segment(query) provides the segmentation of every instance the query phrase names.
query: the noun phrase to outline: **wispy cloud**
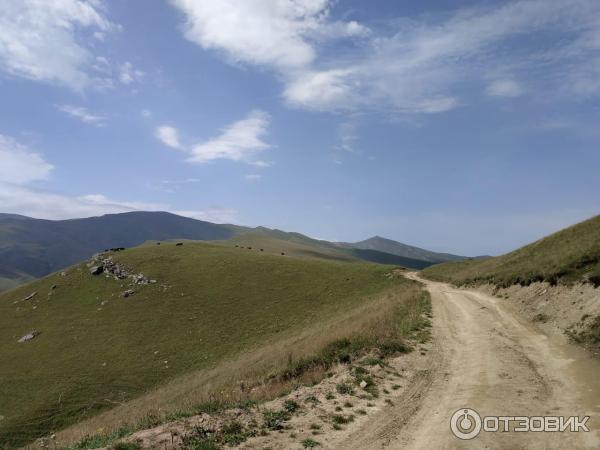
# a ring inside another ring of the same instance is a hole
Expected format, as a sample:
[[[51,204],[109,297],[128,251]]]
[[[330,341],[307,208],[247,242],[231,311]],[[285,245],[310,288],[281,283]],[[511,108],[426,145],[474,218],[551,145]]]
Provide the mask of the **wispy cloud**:
[[[212,207],[202,210],[186,210],[172,211],[176,214],[200,220],[216,223],[239,223],[239,212],[234,208]]]
[[[263,177],[259,174],[248,174],[244,176],[244,178],[245,180],[251,182],[257,182],[261,180],[262,178]]]
[[[523,93],[523,89],[516,81],[512,80],[497,80],[488,85],[486,92],[489,96],[501,97],[520,97]]]
[[[30,150],[30,149],[11,138],[0,134],[0,182],[19,184],[25,184],[34,181],[43,180],[47,179],[54,166],[44,160],[43,156]],[[18,201],[18,197],[14,200]]]
[[[107,118],[106,117],[90,113],[86,108],[78,106],[63,104],[65,105],[56,105],[56,108],[60,111],[65,113],[71,117],[79,120],[84,123],[100,127],[105,126]]]
[[[189,154],[187,161],[191,163],[204,163],[215,160],[224,159],[235,161],[242,161],[259,166],[265,167],[269,164],[262,161],[253,161],[252,157],[258,153],[272,147],[262,140],[267,131],[270,121],[269,115],[263,111],[253,110],[243,119],[235,122],[225,127],[218,136],[203,142],[187,146],[182,145],[179,139],[178,132],[174,127],[165,125],[158,127],[155,135],[167,146],[183,150]]]
[[[488,84],[485,94],[501,98],[546,93],[585,96],[600,96],[600,66],[597,55],[600,50],[600,8],[595,0],[519,0],[458,9],[446,15],[430,15],[408,19],[392,18],[385,30],[396,29],[395,34],[369,29],[358,23],[333,21],[329,13],[333,2],[326,0],[305,0],[273,2],[267,0],[229,1],[208,3],[189,0],[171,0],[185,15],[184,33],[188,39],[207,49],[217,50],[234,62],[265,66],[275,71],[284,84],[283,97],[290,106],[319,111],[358,111],[373,110],[397,115],[436,114],[455,109],[473,100],[462,89],[467,82]],[[338,53],[329,52],[321,44],[323,39],[355,38],[355,44]],[[524,36],[534,36],[545,32],[546,40],[531,39],[532,44],[507,52],[506,47],[510,40]],[[490,75],[499,72],[503,75],[490,83]],[[333,33],[334,29],[355,31],[346,33]]]
[[[59,84],[77,90],[81,90],[94,83],[93,66],[94,58],[90,49],[82,44],[84,35],[94,39],[94,34],[99,32],[103,35],[119,27],[109,21],[105,14],[105,8],[102,1],[60,0],[47,1],[25,0],[5,0],[0,3],[0,68],[11,75],[37,81]]]
[[[125,62],[119,66],[119,79],[122,84],[128,85],[137,82],[141,81],[145,76],[145,72],[141,70],[137,69],[129,62]]]

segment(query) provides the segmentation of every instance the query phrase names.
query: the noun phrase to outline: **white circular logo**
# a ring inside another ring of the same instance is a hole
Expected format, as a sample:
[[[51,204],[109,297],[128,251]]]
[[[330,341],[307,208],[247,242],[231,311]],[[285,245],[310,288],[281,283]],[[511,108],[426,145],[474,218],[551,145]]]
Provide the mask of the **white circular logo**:
[[[480,416],[474,409],[464,408],[455,412],[452,417],[450,423],[450,427],[453,434],[458,438],[464,440],[469,440],[475,438],[480,433],[482,426],[482,421]]]

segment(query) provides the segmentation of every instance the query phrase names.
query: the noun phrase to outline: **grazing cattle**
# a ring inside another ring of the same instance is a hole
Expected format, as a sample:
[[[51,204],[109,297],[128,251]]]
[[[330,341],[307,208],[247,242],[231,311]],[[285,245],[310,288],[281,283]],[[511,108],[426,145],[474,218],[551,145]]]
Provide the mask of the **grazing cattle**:
[[[176,246],[181,246],[184,244],[182,242],[178,242],[177,244],[176,242]]]

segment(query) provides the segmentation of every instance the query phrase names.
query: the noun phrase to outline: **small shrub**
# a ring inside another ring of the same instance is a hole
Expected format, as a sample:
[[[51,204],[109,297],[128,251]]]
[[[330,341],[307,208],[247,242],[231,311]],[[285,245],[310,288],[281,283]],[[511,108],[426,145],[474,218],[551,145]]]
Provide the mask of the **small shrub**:
[[[308,438],[302,441],[303,448],[312,448],[316,447],[320,445],[320,443],[312,439]]]
[[[243,425],[238,421],[233,421],[223,425],[219,433],[219,440],[222,442],[231,446],[239,445],[246,440],[248,436],[244,429]]]
[[[367,415],[367,412],[363,409],[360,409],[356,410],[356,414],[357,413],[361,415]]]
[[[291,399],[287,399],[289,400],[285,400],[283,407],[286,412],[292,413],[296,412],[300,407],[300,405],[295,401]]]
[[[305,400],[306,403],[310,403],[314,405],[320,404],[321,403],[316,396],[313,395],[308,397]]]
[[[331,400],[335,399],[335,395],[331,393],[327,393],[325,397],[326,400]]]
[[[284,424],[289,418],[289,413],[286,411],[274,411],[268,410],[263,412],[263,418],[265,427],[271,430],[281,430],[284,428]]]
[[[383,359],[374,357],[368,357],[370,358],[365,358],[362,362],[362,364],[369,366],[373,366],[378,365],[382,367],[384,367],[385,363]]]
[[[352,386],[346,383],[340,383],[336,385],[336,389],[338,393],[345,395],[350,395],[354,393],[354,390]]]
[[[354,419],[354,415],[347,415],[347,416],[339,414],[337,414],[331,417],[334,423],[339,425],[351,423]]]

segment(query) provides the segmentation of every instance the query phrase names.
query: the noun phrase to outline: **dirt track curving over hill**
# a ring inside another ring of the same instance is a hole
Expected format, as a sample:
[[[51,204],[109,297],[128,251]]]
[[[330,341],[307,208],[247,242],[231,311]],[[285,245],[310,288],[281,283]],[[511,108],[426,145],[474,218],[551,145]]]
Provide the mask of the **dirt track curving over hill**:
[[[556,337],[548,337],[518,317],[502,300],[475,291],[453,288],[446,284],[419,279],[417,275],[411,274],[411,278],[418,279],[427,285],[432,297],[434,317],[434,339],[427,358],[420,361],[422,376],[416,379],[412,387],[404,392],[402,398],[395,401],[394,407],[381,412],[359,428],[355,429],[338,448],[363,449],[501,448],[505,449],[588,448],[600,448],[600,362],[585,352]],[[474,409],[482,416],[591,416],[587,424],[591,431],[574,433],[564,432],[482,432],[472,440],[460,440],[453,436],[450,429],[450,418],[455,411],[466,407]]]

